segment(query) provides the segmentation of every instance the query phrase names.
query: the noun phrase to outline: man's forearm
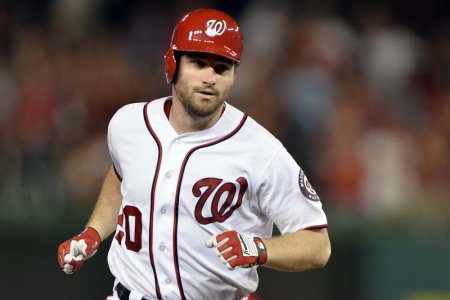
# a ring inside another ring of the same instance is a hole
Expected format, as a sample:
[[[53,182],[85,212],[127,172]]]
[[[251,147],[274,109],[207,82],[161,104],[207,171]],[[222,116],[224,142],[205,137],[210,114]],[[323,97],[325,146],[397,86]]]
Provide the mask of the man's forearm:
[[[117,218],[122,199],[120,188],[120,181],[114,171],[113,167],[111,167],[106,175],[101,191],[94,209],[85,227],[94,227],[100,235],[102,240],[106,239],[115,229],[117,224]]]
[[[328,261],[331,253],[331,247],[327,231],[326,229],[320,229],[316,230],[304,230],[264,240],[267,249],[268,257],[267,261],[265,265],[267,267],[285,271],[304,271],[324,267]]]

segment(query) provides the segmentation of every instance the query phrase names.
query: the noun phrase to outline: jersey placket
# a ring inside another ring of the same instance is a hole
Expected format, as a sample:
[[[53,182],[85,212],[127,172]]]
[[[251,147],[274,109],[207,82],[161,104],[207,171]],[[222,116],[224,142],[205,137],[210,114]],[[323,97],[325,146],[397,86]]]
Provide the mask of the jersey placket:
[[[175,228],[178,216],[175,215],[175,194],[179,177],[180,167],[183,161],[185,155],[189,150],[187,146],[182,142],[181,137],[176,137],[163,146],[163,152],[160,173],[156,189],[153,220],[153,251],[155,258],[155,266],[159,281],[162,296],[170,298],[174,296],[177,298],[182,297],[178,286],[174,260],[177,259],[174,254],[175,247],[174,240]]]

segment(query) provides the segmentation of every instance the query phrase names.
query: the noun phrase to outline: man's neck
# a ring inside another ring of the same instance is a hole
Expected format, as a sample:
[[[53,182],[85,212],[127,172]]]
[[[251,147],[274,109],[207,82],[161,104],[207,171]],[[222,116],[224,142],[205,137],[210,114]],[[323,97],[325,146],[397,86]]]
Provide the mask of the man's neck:
[[[211,115],[205,117],[199,116],[193,116],[188,113],[180,102],[172,100],[172,104],[168,116],[169,122],[177,133],[180,134],[205,130],[213,126],[219,120],[221,115],[223,111],[223,108],[219,109]]]

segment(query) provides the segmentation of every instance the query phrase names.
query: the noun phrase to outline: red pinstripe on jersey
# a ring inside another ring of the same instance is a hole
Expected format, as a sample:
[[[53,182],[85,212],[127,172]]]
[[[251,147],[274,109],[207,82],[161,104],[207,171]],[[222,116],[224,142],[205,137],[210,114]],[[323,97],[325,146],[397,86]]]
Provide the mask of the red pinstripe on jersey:
[[[146,125],[149,131],[156,143],[158,148],[158,156],[157,165],[155,169],[154,178],[152,185],[151,192],[151,200],[150,198],[151,204],[150,212],[149,237],[149,254],[154,276],[156,291],[158,299],[161,300],[162,298],[158,281],[154,260],[153,249],[153,218],[154,208],[155,194],[156,186],[159,175],[160,168],[162,156],[162,148],[161,143],[155,132],[153,130],[148,119],[147,109],[148,103],[146,103],[143,109],[143,112]]]
[[[322,225],[317,225],[306,227],[305,230],[310,230],[319,229],[328,228],[328,224],[320,224]]]
[[[192,148],[186,155],[181,166],[180,173],[178,180],[176,194],[175,198],[174,213],[175,218],[174,219],[173,235],[174,253],[173,252],[174,257],[175,271],[176,271],[177,281],[181,297],[184,300],[186,299],[183,289],[178,261],[177,240],[178,210],[180,190],[181,190],[181,184],[185,170],[187,164],[190,157],[193,153],[199,149],[209,147],[215,145],[224,141],[230,138],[238,132],[242,128],[248,116],[244,114],[240,122],[236,128],[228,134],[214,141]]]

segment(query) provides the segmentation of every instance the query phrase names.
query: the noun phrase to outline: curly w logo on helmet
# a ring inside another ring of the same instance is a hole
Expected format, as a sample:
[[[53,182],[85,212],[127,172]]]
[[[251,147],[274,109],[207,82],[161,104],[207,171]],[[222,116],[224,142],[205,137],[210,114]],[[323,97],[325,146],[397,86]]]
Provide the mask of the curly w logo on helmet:
[[[213,20],[208,20],[206,24],[207,28],[208,29],[204,32],[210,37],[219,36],[223,34],[227,28],[227,25],[225,21],[223,20],[220,21],[212,19]]]

